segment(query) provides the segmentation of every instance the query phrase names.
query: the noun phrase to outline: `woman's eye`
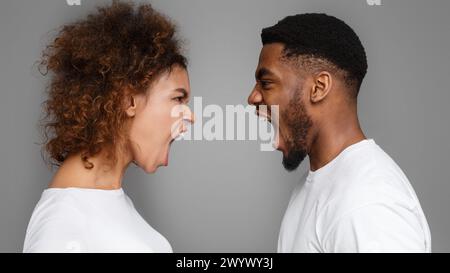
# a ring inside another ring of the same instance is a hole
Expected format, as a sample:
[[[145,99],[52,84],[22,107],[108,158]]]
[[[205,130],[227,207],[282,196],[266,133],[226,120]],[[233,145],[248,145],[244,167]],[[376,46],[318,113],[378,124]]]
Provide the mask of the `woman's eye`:
[[[182,97],[175,97],[174,100],[180,103],[182,103],[184,98]]]

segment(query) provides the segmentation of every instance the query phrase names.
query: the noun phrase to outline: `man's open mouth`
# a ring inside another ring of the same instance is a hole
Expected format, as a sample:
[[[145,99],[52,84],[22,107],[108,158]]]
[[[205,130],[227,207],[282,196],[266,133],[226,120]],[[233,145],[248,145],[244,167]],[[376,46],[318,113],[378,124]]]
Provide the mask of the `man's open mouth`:
[[[270,114],[267,113],[263,111],[256,110],[256,114],[259,118],[267,120],[270,123],[272,123],[272,120]]]

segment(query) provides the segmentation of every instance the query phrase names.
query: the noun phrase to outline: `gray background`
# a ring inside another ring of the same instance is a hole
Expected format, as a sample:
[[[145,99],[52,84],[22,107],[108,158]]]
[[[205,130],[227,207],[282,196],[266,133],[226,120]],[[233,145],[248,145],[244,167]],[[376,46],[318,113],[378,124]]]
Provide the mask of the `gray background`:
[[[450,65],[450,1],[382,0],[382,6],[368,6],[365,0],[320,0],[248,1],[153,0],[154,7],[173,18],[178,24],[186,43],[193,96],[203,96],[203,104],[244,104],[254,82],[253,75],[261,45],[259,35],[261,28],[273,24],[287,15],[308,12],[325,12],[340,18],[352,26],[359,35],[367,50],[369,67],[359,98],[359,110],[361,122],[367,136],[371,137],[393,157],[409,177],[418,195],[430,225],[434,252],[450,251],[450,188],[449,177],[450,147],[449,142],[450,94],[448,89]],[[124,187],[145,219],[168,239],[176,252],[251,252],[275,252],[279,226],[292,189],[308,167],[305,162],[297,172],[288,173],[281,167],[281,154],[277,152],[260,152],[258,141],[183,141],[174,144],[170,158],[170,166],[150,176],[133,166],[128,170],[124,179]],[[1,148],[0,165],[0,252],[21,252],[27,223],[34,207],[52,174],[41,159],[37,123],[40,116],[45,79],[37,73],[33,65],[54,29],[65,23],[84,16],[96,6],[110,1],[82,1],[82,6],[68,6],[64,0],[0,1],[0,100]]]

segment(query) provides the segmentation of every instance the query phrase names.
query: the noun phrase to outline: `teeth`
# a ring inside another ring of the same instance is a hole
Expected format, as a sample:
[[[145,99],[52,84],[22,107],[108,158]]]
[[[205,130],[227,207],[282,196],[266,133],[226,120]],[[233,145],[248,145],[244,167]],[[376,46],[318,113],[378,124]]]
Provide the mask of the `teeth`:
[[[279,138],[278,134],[276,134],[272,142],[272,147],[275,149],[277,149],[279,145]]]
[[[191,125],[191,121],[187,119],[183,119],[182,121],[185,128],[187,128]]]
[[[176,141],[181,140],[181,137],[182,139],[185,133],[183,132],[184,133],[180,133],[175,139]]]

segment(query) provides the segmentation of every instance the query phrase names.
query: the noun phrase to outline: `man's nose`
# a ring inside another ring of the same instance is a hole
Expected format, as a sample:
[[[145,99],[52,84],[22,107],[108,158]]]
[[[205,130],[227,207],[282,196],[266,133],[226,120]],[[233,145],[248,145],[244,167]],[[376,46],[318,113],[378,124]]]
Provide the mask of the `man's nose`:
[[[252,105],[256,105],[261,104],[262,100],[262,95],[255,87],[250,94],[248,98],[248,104]]]

